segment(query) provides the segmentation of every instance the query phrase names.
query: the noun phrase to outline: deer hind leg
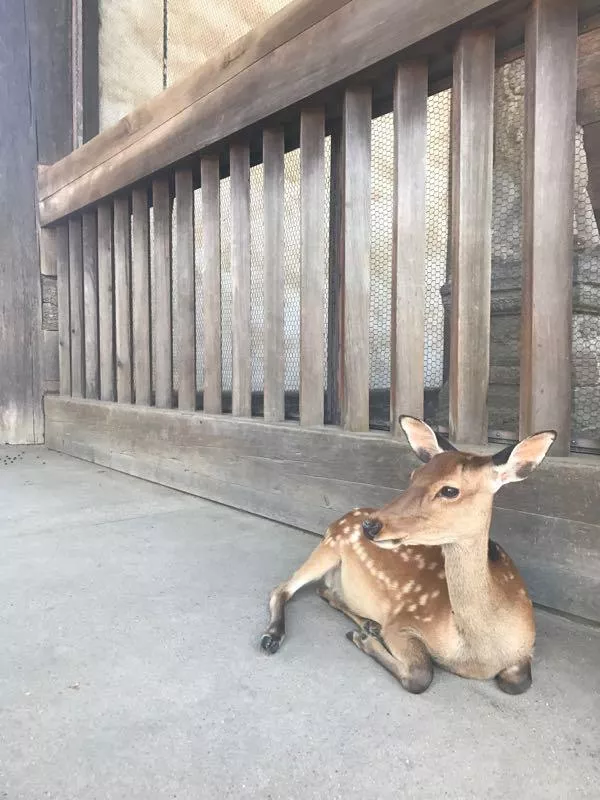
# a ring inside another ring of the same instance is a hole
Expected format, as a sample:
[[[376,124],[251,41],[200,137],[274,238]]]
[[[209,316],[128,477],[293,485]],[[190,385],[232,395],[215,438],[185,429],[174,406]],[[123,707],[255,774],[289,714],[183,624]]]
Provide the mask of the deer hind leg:
[[[527,658],[517,664],[502,670],[496,677],[496,682],[500,689],[506,693],[513,695],[521,694],[527,691],[530,687],[532,683],[531,659]]]
[[[372,620],[360,616],[354,613],[347,605],[343,597],[343,592],[341,587],[340,570],[338,566],[324,575],[323,585],[317,589],[317,594],[333,608],[341,612],[355,623],[358,627],[375,636],[379,636],[381,631],[381,626]]]
[[[354,643],[359,649],[371,657],[397,678],[405,690],[411,693],[418,694],[424,692],[429,686],[433,678],[433,666],[431,658],[424,644],[417,638],[405,631],[393,632],[386,631],[383,640],[364,631],[358,632],[354,631],[347,634],[348,639]]]
[[[260,646],[263,651],[269,654],[277,653],[285,635],[285,605],[297,591],[307,584],[318,580],[340,563],[339,547],[330,539],[324,539],[313,552],[302,566],[294,573],[292,577],[275,588],[271,594],[269,603],[270,613],[269,626],[261,638]]]

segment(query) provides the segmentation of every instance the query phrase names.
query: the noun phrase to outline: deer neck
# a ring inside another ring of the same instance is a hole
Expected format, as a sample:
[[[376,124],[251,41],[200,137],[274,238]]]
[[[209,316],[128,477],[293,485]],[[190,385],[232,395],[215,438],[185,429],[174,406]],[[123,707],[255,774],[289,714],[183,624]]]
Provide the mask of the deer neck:
[[[456,624],[464,630],[482,630],[495,613],[495,605],[492,580],[488,564],[488,549],[489,519],[485,530],[469,539],[443,546],[446,578],[450,600]]]

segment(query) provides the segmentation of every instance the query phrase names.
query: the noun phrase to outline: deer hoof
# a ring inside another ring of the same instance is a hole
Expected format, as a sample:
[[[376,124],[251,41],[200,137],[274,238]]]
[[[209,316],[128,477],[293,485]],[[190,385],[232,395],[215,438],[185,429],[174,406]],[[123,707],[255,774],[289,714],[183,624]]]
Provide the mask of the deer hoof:
[[[377,638],[381,638],[381,625],[373,620],[367,619],[363,625],[363,631],[368,634]]]
[[[277,653],[280,647],[282,641],[282,637],[276,634],[266,633],[262,637],[260,643],[260,649],[267,654],[271,655]]]

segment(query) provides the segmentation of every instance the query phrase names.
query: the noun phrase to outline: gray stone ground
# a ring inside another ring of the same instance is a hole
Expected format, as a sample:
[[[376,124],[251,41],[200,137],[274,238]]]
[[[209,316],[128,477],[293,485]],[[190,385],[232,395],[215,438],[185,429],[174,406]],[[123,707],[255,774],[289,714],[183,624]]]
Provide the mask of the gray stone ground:
[[[278,655],[268,658],[256,646],[265,621],[267,592],[301,562],[318,541],[313,536],[40,449],[0,449],[0,798],[11,800],[60,800],[252,798],[271,800],[426,798],[486,799],[600,798],[600,631],[544,613],[538,615],[539,638],[532,691],[521,697],[504,696],[493,684],[467,681],[438,671],[431,689],[423,696],[408,696],[388,674],[344,639],[351,624],[309,591],[289,606],[288,640]]]

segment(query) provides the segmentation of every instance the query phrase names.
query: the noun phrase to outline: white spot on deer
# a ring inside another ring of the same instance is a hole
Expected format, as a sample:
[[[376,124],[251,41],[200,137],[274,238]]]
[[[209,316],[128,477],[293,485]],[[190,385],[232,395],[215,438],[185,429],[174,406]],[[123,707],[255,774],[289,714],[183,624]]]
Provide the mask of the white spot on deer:
[[[428,593],[424,593],[419,599],[419,605],[424,606],[425,606],[429,598],[429,594]]]
[[[402,594],[406,594],[410,593],[414,585],[414,581],[411,580],[403,586],[402,593]]]
[[[431,622],[433,618],[432,616],[425,616],[422,621],[425,622]]]
[[[417,561],[417,568],[422,571],[425,567],[425,560],[422,555],[418,555],[416,559]]]
[[[436,598],[440,595],[440,591],[438,588],[431,593],[431,597],[432,599]]]
[[[399,552],[402,559],[404,562],[408,562],[410,560],[410,556],[405,552],[403,550]]]
[[[412,613],[413,612],[417,609],[417,605],[416,604],[412,604],[408,606],[408,611]]]
[[[445,578],[445,572],[446,571],[442,570],[437,573],[437,577],[441,580],[444,580]]]
[[[514,580],[515,575],[513,574],[515,573],[510,572],[509,575],[509,580]]]
[[[413,548],[411,547],[406,547],[406,551],[408,555],[412,555],[413,551]]]
[[[421,617],[417,614],[415,614],[414,617],[415,620],[419,620],[420,622]]]
[[[526,596],[526,590],[524,588],[520,588],[522,589],[519,589],[519,594],[522,596]]]
[[[345,517],[341,519],[338,524],[340,525],[338,526],[342,526],[346,524],[347,524],[347,520]]]
[[[349,527],[351,526],[346,526],[343,528],[343,532],[346,534],[350,533],[351,528]]]
[[[414,588],[415,593],[416,592],[420,592],[422,590],[422,586],[421,584],[417,584]]]
[[[356,517],[361,516],[362,514],[362,512],[358,510],[357,510],[353,512],[353,516]]]
[[[374,563],[373,559],[369,559],[366,561],[366,565],[369,570],[373,569]]]
[[[394,609],[394,614],[398,614],[403,611],[404,606],[404,602],[400,602]]]
[[[397,590],[399,586],[399,583],[396,581],[390,581],[389,585],[390,589],[395,590]]]
[[[355,530],[350,537],[350,541],[355,543],[359,541],[360,537],[360,531],[356,530]]]
[[[436,562],[431,562],[427,567],[427,569],[432,571],[438,567],[438,563]]]

